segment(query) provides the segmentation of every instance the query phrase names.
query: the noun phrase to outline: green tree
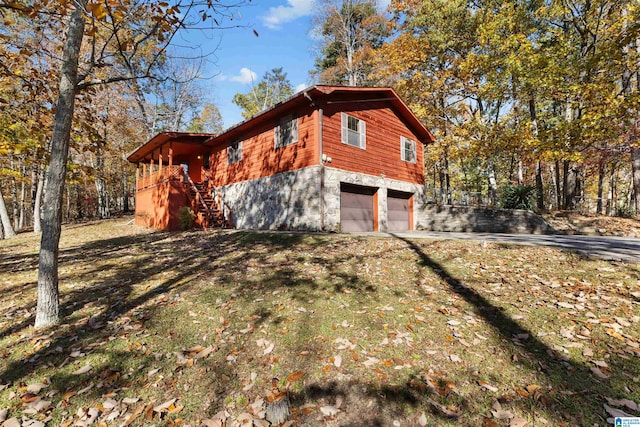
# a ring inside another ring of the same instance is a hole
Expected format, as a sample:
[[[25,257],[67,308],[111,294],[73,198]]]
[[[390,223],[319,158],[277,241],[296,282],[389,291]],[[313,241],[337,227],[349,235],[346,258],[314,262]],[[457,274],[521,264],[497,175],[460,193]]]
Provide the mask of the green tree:
[[[62,0],[54,4],[44,0],[26,3],[16,2],[0,3],[0,13],[15,16],[33,23],[34,28],[47,27],[53,35],[58,37],[53,50],[62,49],[49,57],[61,59],[51,68],[59,71],[59,84],[52,103],[55,107],[49,167],[47,171],[38,274],[38,296],[35,327],[43,327],[59,322],[58,269],[58,255],[65,179],[76,98],[79,93],[92,87],[117,82],[151,77],[158,64],[165,58],[171,41],[180,29],[207,21],[219,22],[210,18],[214,14],[226,11],[227,7],[219,3],[190,0],[173,2],[119,1]],[[3,55],[37,55],[38,49],[2,50]],[[4,40],[12,40],[13,32],[12,21],[5,18]],[[3,67],[3,73],[11,78],[21,78],[20,74]],[[50,90],[47,80],[30,83]]]
[[[389,33],[389,23],[385,16],[377,12],[375,0],[343,0],[338,3],[331,0],[326,0],[320,3],[320,13],[316,19],[322,38],[319,55],[316,57],[315,68],[311,73],[323,84],[358,86],[372,85],[376,83],[371,74],[372,67],[370,60],[373,50],[379,48]]]
[[[192,119],[190,124],[187,128],[187,131],[192,132],[220,134],[223,130],[223,122],[221,114],[217,106],[211,103],[206,103],[202,108],[199,114],[196,114]]]
[[[287,73],[283,72],[283,68],[279,67],[266,72],[263,77],[257,84],[253,84],[250,91],[244,94],[236,93],[231,101],[242,109],[242,115],[246,120],[270,108],[276,104],[290,97],[293,93],[293,88],[287,77]]]

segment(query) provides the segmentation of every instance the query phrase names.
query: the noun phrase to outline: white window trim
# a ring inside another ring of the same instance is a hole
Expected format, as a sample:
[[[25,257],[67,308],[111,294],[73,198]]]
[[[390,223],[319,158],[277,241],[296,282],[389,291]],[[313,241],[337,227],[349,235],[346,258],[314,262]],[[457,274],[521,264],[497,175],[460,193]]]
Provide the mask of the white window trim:
[[[366,122],[363,120],[353,116],[351,116],[343,112],[341,114],[341,142],[346,145],[355,146],[348,143],[348,138],[349,132],[355,132],[348,128],[348,117],[352,117],[358,121],[359,148],[366,150]]]
[[[400,138],[400,146],[401,160],[407,162],[416,164],[417,160],[417,148],[416,141],[402,136]],[[405,143],[409,141],[412,145],[413,149],[413,159],[411,160],[406,160]]]
[[[276,149],[288,146],[294,144],[298,142],[298,117],[294,114],[290,114],[280,119],[278,125],[274,129],[274,148]],[[281,126],[290,122],[292,127],[291,136],[292,134],[291,141],[284,143],[282,140],[281,130]]]
[[[242,161],[243,157],[243,141],[237,141],[228,145],[227,150],[227,161],[228,165],[230,165],[238,163]],[[234,145],[236,150],[239,152],[238,158],[233,161],[232,162],[231,155],[231,150]]]

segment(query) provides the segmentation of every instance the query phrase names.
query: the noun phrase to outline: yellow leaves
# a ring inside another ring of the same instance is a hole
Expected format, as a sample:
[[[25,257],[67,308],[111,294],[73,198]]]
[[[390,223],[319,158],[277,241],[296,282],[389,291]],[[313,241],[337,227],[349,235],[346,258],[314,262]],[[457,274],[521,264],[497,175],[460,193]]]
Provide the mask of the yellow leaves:
[[[95,19],[100,20],[104,20],[107,16],[108,12],[106,7],[104,3],[89,3],[86,8],[87,10]]]

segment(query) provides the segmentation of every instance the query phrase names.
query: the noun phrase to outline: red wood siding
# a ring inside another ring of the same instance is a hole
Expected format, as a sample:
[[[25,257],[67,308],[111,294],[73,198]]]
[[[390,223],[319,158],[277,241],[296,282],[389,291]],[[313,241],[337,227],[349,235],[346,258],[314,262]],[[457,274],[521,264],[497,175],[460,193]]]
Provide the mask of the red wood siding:
[[[178,216],[179,209],[184,206],[190,206],[189,199],[185,186],[181,182],[171,181],[166,181],[136,192],[135,224],[157,229],[173,231],[180,230],[180,226]]]
[[[236,139],[222,140],[212,148],[211,161],[211,168],[213,185],[220,186],[267,176],[286,171],[307,167],[318,163],[318,151],[316,126],[317,114],[315,110],[307,107],[292,111],[298,118],[298,142],[278,149],[274,149],[274,129],[278,122],[274,120],[261,124],[250,132],[244,134]],[[229,165],[227,161],[227,144],[242,140],[242,161]],[[291,112],[283,112],[282,117]]]
[[[389,178],[423,185],[424,179],[424,155],[423,146],[405,124],[395,113],[389,103],[375,102],[330,104],[324,109],[323,126],[323,153],[332,158],[332,162],[327,165],[335,168],[377,176],[384,175]],[[366,150],[341,143],[341,111],[366,122]],[[409,163],[401,160],[400,144],[400,135],[416,141],[416,163]]]

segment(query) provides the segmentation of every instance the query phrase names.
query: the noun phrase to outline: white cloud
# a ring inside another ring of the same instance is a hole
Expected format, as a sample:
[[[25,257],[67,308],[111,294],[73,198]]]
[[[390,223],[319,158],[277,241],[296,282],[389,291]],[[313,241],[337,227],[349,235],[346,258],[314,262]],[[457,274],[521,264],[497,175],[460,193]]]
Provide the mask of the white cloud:
[[[262,18],[264,25],[269,28],[275,30],[280,29],[282,25],[298,18],[313,14],[315,5],[315,0],[287,0],[287,5],[273,7],[269,8],[267,15]]]
[[[305,83],[301,83],[297,85],[296,85],[294,89],[294,93],[300,92],[301,91],[307,88],[307,85]]]
[[[248,68],[242,67],[240,71],[239,75],[228,77],[224,76],[223,80],[227,79],[231,81],[246,84],[250,84],[254,83],[257,79],[257,74],[253,71]]]

